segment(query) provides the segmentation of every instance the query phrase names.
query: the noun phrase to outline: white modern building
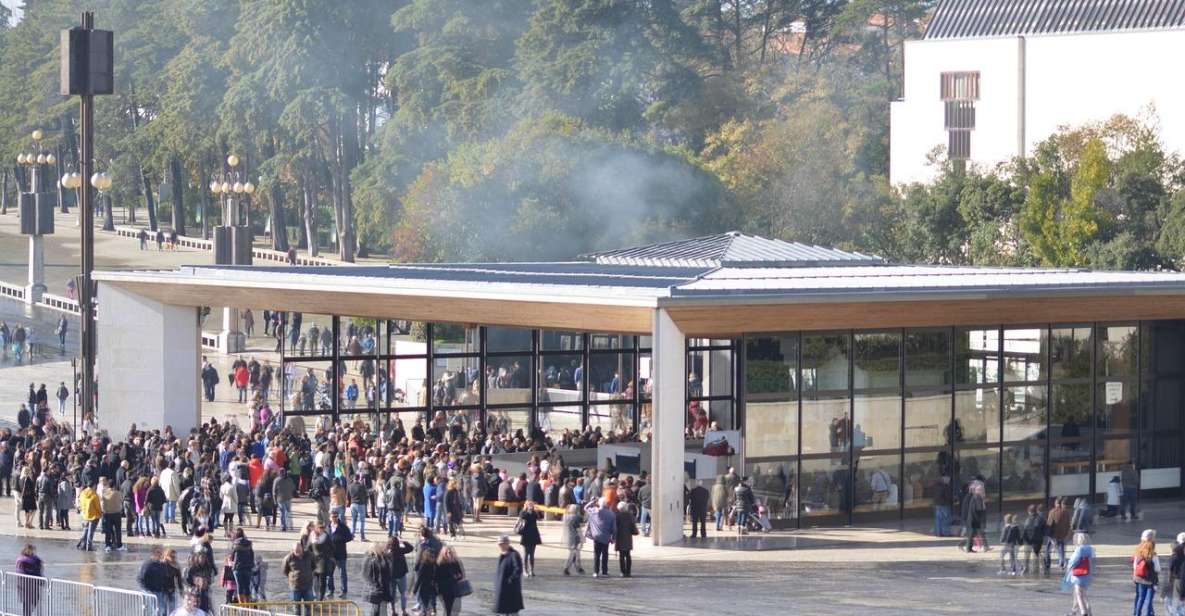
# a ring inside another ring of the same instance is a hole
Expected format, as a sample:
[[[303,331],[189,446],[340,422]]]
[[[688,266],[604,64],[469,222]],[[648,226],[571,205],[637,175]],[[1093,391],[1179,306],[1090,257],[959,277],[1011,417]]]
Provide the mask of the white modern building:
[[[1168,150],[1185,151],[1185,82],[1178,78],[1180,58],[1185,57],[1185,2],[1142,0],[941,0],[923,39],[904,43],[904,98],[891,104],[891,182],[897,185],[932,180],[937,169],[929,163],[930,154],[941,147],[950,158],[988,167],[1032,151],[1034,146],[1061,128],[1105,120],[1118,113],[1142,118],[1154,110],[1162,139]]]

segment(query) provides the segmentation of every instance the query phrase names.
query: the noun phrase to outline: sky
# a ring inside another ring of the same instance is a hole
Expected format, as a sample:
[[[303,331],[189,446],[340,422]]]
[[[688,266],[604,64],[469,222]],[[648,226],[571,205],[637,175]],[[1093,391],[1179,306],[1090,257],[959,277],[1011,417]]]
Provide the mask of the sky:
[[[0,3],[9,8],[12,9],[14,15],[14,19],[19,19],[20,11],[20,5],[22,4],[22,0],[0,0]]]

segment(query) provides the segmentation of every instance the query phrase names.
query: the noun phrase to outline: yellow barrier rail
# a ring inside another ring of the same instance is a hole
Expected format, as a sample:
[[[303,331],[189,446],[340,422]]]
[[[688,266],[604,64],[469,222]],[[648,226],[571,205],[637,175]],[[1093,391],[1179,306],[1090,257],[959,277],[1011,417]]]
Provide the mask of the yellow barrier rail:
[[[295,616],[361,616],[361,611],[358,605],[353,601],[345,599],[325,599],[327,600],[312,601],[272,600],[255,602],[230,604],[230,607],[244,608],[250,610],[256,610],[273,614],[287,614]]]

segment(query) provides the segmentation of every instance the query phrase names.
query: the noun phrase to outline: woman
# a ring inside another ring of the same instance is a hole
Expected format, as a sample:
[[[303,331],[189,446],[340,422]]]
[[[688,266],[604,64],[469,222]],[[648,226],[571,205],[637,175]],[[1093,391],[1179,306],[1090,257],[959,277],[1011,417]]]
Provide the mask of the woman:
[[[33,528],[32,521],[34,513],[37,511],[37,502],[36,483],[33,477],[32,469],[26,465],[21,470],[19,482],[20,510],[25,514],[25,527],[29,529]]]
[[[31,544],[26,544],[16,562],[16,572],[28,577],[22,577],[17,580],[17,590],[22,606],[22,616],[31,616],[39,612],[38,608],[46,581],[41,578],[43,574],[43,562],[36,554],[35,547]]]
[[[366,555],[363,565],[363,575],[366,586],[364,597],[371,606],[371,616],[382,616],[382,604],[393,601],[390,594],[391,574],[391,566],[386,548],[382,543],[374,543]]]
[[[1132,558],[1132,578],[1136,589],[1133,611],[1133,616],[1138,616],[1142,613],[1153,616],[1154,610],[1154,596],[1159,579],[1160,565],[1159,558],[1155,550],[1155,542],[1156,534],[1154,530],[1148,529],[1142,532],[1140,542]]]
[[[392,605],[390,616],[396,616],[394,605],[396,595],[398,595],[403,616],[408,616],[407,605],[407,575],[409,571],[406,559],[406,555],[413,552],[415,548],[410,543],[391,537],[386,545],[387,557],[390,564],[390,578],[391,584],[389,594]]]
[[[212,552],[205,549],[200,545],[195,545],[195,549],[189,560],[189,564],[185,574],[186,583],[192,592],[196,593],[199,597],[198,603],[200,608],[209,612],[211,607],[211,603],[209,591],[216,572],[213,563]],[[203,545],[208,547],[208,542]]]
[[[165,536],[165,530],[161,522],[164,506],[167,500],[164,490],[159,484],[159,477],[153,477],[150,481],[145,498],[148,513],[149,527],[154,537],[160,538]]]
[[[533,501],[527,500],[522,511],[519,516],[519,520],[516,530],[520,536],[520,543],[524,549],[524,573],[526,577],[534,577],[535,553],[536,547],[542,543],[541,537],[538,527],[538,521],[543,515],[536,509],[536,505]]]
[[[570,571],[574,566],[579,574],[585,573],[581,563],[580,557],[583,540],[583,534],[581,530],[584,520],[583,513],[578,504],[568,504],[562,519],[562,542],[568,550],[568,556],[563,571],[564,576],[571,575]]]
[[[1095,565],[1095,552],[1090,543],[1089,534],[1082,532],[1077,532],[1074,537],[1075,550],[1070,558],[1062,585],[1063,589],[1072,588],[1073,600],[1072,615],[1081,616],[1089,616],[1091,612],[1089,603],[1086,598],[1086,590],[1090,585]]]
[[[463,504],[463,499],[458,488],[457,480],[449,479],[444,497],[444,504],[448,518],[448,529],[450,537],[455,539],[457,535],[457,529],[462,524],[464,515]]]
[[[234,524],[235,517],[238,511],[238,491],[231,478],[230,475],[226,475],[218,493],[221,501],[220,507],[220,511],[222,515],[222,525],[224,528],[224,537],[230,540],[233,536]]]
[[[437,559],[436,576],[437,590],[443,604],[445,616],[459,616],[461,609],[462,597],[469,594],[464,569],[455,552],[451,546],[444,546]]]
[[[634,513],[630,510],[627,502],[618,502],[615,527],[615,541],[616,549],[619,555],[619,565],[622,577],[628,578],[632,576],[632,558],[631,554],[634,536],[639,534],[635,519]]]
[[[413,590],[420,603],[422,616],[435,615],[435,605],[437,593],[436,580],[436,554],[430,550],[422,550],[415,566],[415,579]]]
[[[339,484],[335,482],[330,491],[330,513],[336,512],[340,520],[346,520],[346,510],[348,503],[348,498],[345,489]]]
[[[170,615],[177,606],[176,593],[183,589],[183,584],[181,570],[177,560],[176,551],[171,548],[164,550],[162,562],[165,566],[166,576],[163,592],[166,598],[167,610]]]
[[[149,481],[147,477],[141,477],[133,483],[132,493],[132,497],[134,509],[136,515],[135,526],[135,534],[138,536],[147,536],[150,532],[149,513],[148,509],[147,496],[149,485]]]

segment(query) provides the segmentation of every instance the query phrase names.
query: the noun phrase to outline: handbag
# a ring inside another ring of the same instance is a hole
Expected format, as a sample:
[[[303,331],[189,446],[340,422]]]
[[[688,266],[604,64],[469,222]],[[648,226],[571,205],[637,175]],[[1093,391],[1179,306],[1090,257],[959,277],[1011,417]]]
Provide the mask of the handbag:
[[[1090,574],[1090,560],[1088,556],[1079,561],[1079,563],[1072,568],[1070,574],[1076,577],[1086,576]]]
[[[513,529],[513,533],[521,535],[525,525],[525,518],[520,517],[517,521]]]
[[[464,597],[473,594],[473,588],[469,580],[463,579],[455,583],[455,593],[457,597]]]

